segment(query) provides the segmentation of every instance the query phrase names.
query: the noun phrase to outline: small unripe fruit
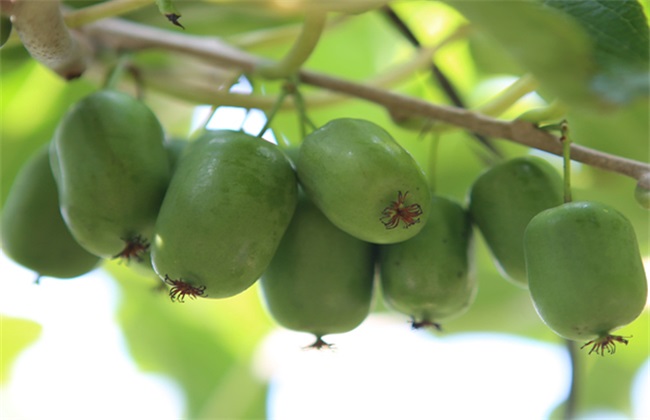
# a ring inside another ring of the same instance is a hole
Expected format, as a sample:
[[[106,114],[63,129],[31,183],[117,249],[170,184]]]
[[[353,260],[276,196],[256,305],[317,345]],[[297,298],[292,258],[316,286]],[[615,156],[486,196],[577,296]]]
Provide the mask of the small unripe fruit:
[[[595,346],[591,350],[601,354],[606,350],[613,354],[615,342],[627,342],[624,337],[612,336],[611,332],[635,320],[643,310],[647,299],[647,281],[636,238],[632,225],[622,214],[612,207],[594,202],[571,202],[542,212],[532,219],[525,232],[525,252],[531,297],[538,313],[544,322],[559,335],[565,338],[578,341],[587,341]]]
[[[477,284],[472,272],[471,248],[472,228],[469,216],[459,204],[442,197],[434,197],[430,209],[430,217],[421,232],[413,238],[400,243],[380,246],[380,256],[379,261],[383,296],[388,305],[401,312],[411,316],[414,327],[431,325],[439,328],[440,322],[452,319],[465,313],[476,296]]]
[[[70,230],[79,243],[90,252],[105,258],[121,257],[138,259],[148,249],[156,217],[170,179],[169,157],[163,145],[164,138],[162,128],[153,112],[143,103],[124,93],[104,90],[92,94],[81,100],[68,111],[57,128],[50,152],[51,164],[58,186],[62,214]]]
[[[493,167],[482,174],[474,183],[470,192],[469,210],[473,220],[481,232],[492,254],[504,276],[518,286],[527,287],[527,281],[523,245],[524,230],[531,219],[540,211],[563,204],[563,182],[556,170],[547,162],[540,158],[528,156],[513,159]]]
[[[332,223],[347,233],[367,242],[382,244],[404,241],[416,235],[422,228],[428,217],[430,194],[424,174],[410,154],[404,149],[382,128],[368,121],[345,118],[331,121],[306,137],[300,148],[297,164],[298,177],[307,194]]]
[[[362,241],[342,231],[332,224],[308,198],[301,194],[295,214],[269,266],[261,279],[262,292],[268,309],[275,320],[282,326],[294,330],[313,333],[317,338],[314,347],[326,346],[321,337],[328,334],[347,332],[358,326],[368,315],[372,297],[374,266],[372,245]]]
[[[188,145],[177,165],[156,222],[156,233],[152,248],[152,263],[157,274],[172,287],[170,291],[172,299],[182,301],[186,296],[193,297],[225,298],[243,292],[260,277],[270,262],[294,212],[297,198],[297,184],[295,174],[286,156],[274,144],[241,132],[220,130],[209,131]]]
[[[27,161],[21,169],[4,204],[2,215],[2,250],[13,260],[19,264],[38,273],[38,275],[59,278],[73,278],[89,272],[99,264],[100,259],[88,252],[78,244],[69,231],[60,213],[57,188],[51,171],[47,146],[40,150]]]

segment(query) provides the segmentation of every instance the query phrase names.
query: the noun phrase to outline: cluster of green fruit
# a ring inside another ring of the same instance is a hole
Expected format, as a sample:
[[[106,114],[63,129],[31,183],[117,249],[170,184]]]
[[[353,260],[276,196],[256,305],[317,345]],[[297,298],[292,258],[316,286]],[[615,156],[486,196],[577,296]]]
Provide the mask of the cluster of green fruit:
[[[583,202],[562,204],[562,179],[546,161],[531,157],[515,159],[489,169],[473,185],[467,210],[454,201],[432,194],[416,161],[384,130],[371,122],[354,119],[335,119],[307,136],[298,149],[285,151],[258,137],[230,130],[208,131],[192,142],[166,142],[158,119],[144,104],[123,93],[103,89],[83,99],[64,115],[49,146],[38,152],[22,169],[7,199],[2,216],[3,248],[12,259],[44,276],[71,278],[92,270],[103,259],[119,258],[157,274],[168,287],[172,300],[199,297],[223,298],[239,294],[260,279],[264,300],[271,315],[284,327],[315,334],[315,347],[326,346],[323,335],[348,331],[359,325],[370,312],[376,270],[386,303],[411,317],[414,327],[433,326],[463,314],[473,302],[477,288],[471,257],[473,223],[478,227],[506,276],[529,289],[537,311],[550,328],[565,338],[593,342],[592,352],[612,351],[624,339],[609,332],[636,319],[646,303],[647,284],[634,232],[625,217],[607,205]]]

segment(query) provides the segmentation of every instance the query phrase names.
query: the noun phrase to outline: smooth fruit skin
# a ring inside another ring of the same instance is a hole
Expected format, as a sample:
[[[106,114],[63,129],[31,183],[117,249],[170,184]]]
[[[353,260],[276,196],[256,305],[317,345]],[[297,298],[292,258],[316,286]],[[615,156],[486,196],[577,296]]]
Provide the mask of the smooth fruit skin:
[[[67,112],[57,128],[50,152],[52,167],[58,186],[63,217],[74,237],[90,252],[106,258],[111,258],[123,251],[126,242],[138,236],[150,241],[157,213],[165,193],[170,177],[169,157],[163,145],[164,138],[162,128],[155,115],[146,105],[126,94],[114,91],[104,90],[93,93],[81,100]]]
[[[344,118],[334,120],[306,136],[300,148],[297,165],[298,177],[307,194],[332,223],[349,234],[368,242],[381,244],[401,242],[415,236],[423,227],[429,212],[430,195],[425,176],[411,155],[396,142],[385,130],[371,122],[357,119]],[[387,213],[398,204],[400,198],[406,198],[402,206],[411,212],[407,217],[391,219]]]
[[[444,197],[433,196],[429,219],[420,233],[413,238],[401,243],[380,246],[379,261],[381,282],[384,299],[389,306],[412,317],[415,326],[419,323],[426,324],[449,320],[461,315],[467,311],[476,296],[477,284],[473,274],[471,253],[472,243],[472,225],[468,214],[459,204]]]
[[[486,171],[474,182],[469,195],[469,210],[473,220],[481,232],[503,275],[509,280],[522,287],[527,287],[527,282],[523,245],[523,237],[525,229],[530,220],[540,212],[549,208],[561,205],[563,201],[563,184],[561,176],[550,164],[541,158],[527,156],[513,159],[493,167]]]
[[[2,15],[0,18],[0,48],[4,45],[9,38],[11,34],[12,26],[12,22],[8,16]]]
[[[177,164],[189,143],[189,141],[182,139],[172,138],[168,139],[164,142],[164,146],[167,152],[169,160],[170,166],[170,171],[172,175],[175,170]]]
[[[594,202],[572,202],[543,212],[532,219],[525,232],[525,251],[531,297],[538,313],[544,322],[560,336],[573,340],[589,340],[605,336],[610,332],[633,321],[643,310],[647,296],[647,282],[635,234],[631,223],[620,213],[612,207]]]
[[[155,239],[152,245],[152,263],[160,278],[183,282],[196,287],[206,287],[203,296],[211,298],[224,298],[240,293],[252,285],[262,274],[270,262],[292,217],[297,202],[297,180],[288,159],[275,145],[244,133],[227,130],[208,131],[188,145],[177,166],[158,216]]]
[[[307,197],[301,194],[294,216],[270,264],[261,279],[261,288],[266,306],[274,319],[282,326],[294,330],[312,333],[318,337],[328,334],[347,332],[358,326],[368,315],[372,298],[374,266],[372,245],[349,235],[333,225]]]
[[[2,220],[2,250],[15,262],[43,276],[59,278],[73,278],[84,274],[95,268],[100,260],[97,256],[90,254],[75,241],[62,218],[59,208],[59,202],[57,188],[51,171],[47,146],[38,151],[24,164],[16,178],[3,207]]]

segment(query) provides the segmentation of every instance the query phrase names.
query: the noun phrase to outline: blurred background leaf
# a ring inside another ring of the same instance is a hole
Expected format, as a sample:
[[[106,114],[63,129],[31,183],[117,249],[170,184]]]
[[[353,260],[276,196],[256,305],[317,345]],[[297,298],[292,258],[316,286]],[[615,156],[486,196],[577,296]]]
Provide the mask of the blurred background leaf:
[[[20,354],[23,351],[37,340],[41,332],[41,326],[37,323],[30,320],[11,317],[4,315],[0,315],[0,329],[2,336],[0,343],[0,384],[5,384],[10,378],[12,365]]]

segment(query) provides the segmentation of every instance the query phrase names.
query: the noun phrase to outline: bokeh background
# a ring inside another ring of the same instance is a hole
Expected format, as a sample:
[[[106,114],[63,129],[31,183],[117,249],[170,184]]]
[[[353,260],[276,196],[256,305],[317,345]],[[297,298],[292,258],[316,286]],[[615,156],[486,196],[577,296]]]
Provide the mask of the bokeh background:
[[[571,369],[565,343],[545,326],[536,315],[527,292],[504,280],[492,260],[479,233],[475,230],[475,260],[479,291],[470,312],[446,324],[443,333],[411,330],[407,318],[386,308],[377,289],[371,316],[353,332],[328,337],[336,349],[323,351],[303,350],[312,340],[309,335],[280,329],[267,314],[257,285],[233,298],[221,300],[202,299],[174,304],[160,289],[160,281],[113,261],[85,276],[71,280],[42,279],[34,285],[35,275],[0,255],[0,416],[4,419],[147,419],[486,418],[539,419],[559,416],[569,388]],[[66,109],[80,98],[97,89],[115,57],[103,57],[85,78],[67,83],[31,59],[14,37],[0,51],[0,151],[2,200],[24,161],[50,138]],[[352,80],[367,81],[386,76],[385,88],[440,103],[449,102],[425,66],[397,76],[393,69],[408,62],[416,51],[381,13],[375,11],[342,17],[329,27],[305,67]],[[581,418],[650,418],[649,314],[647,305],[643,314],[619,333],[634,337],[613,356],[579,355],[579,406]],[[385,110],[371,103],[343,98],[328,106],[311,99],[320,92],[305,87],[308,115],[318,126],[338,117],[366,118],[384,127],[410,152],[428,173],[435,171],[437,193],[465,203],[470,184],[486,168],[485,153],[473,137],[458,129],[439,134],[438,160],[431,166],[427,160],[433,136],[395,124]],[[187,33],[215,35],[264,57],[279,58],[290,48],[301,18],[276,7],[253,7],[249,1],[239,4],[179,1]],[[482,106],[526,72],[497,42],[478,31],[444,47],[434,57],[436,64],[447,74],[470,108]],[[568,115],[574,142],[610,153],[649,162],[650,122],[647,100],[638,100],[605,113],[575,109]],[[573,189],[575,200],[596,200],[614,206],[633,222],[646,267],[650,253],[648,213],[634,201],[635,180],[575,163]],[[209,119],[210,107],[177,98],[152,81],[149,86],[144,78],[144,100],[155,111],[170,137],[187,139]],[[454,8],[440,2],[400,1],[392,6],[425,45],[435,45],[466,21]],[[266,120],[262,111],[239,109],[222,105],[207,126],[241,129],[257,134]],[[266,138],[298,145],[301,136],[295,111],[280,111]],[[152,68],[176,69],[180,62],[165,51],[148,51],[132,57],[146,76]],[[232,92],[275,95],[282,84],[240,77]],[[548,102],[547,95],[530,93],[499,116],[507,120]],[[561,159],[495,138],[494,143],[507,158],[534,153],[561,167]],[[129,19],[169,29],[153,5],[128,15]],[[128,77],[119,88],[135,91]]]

